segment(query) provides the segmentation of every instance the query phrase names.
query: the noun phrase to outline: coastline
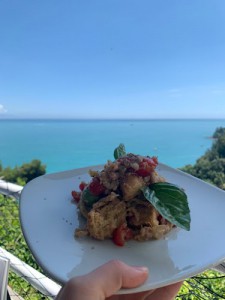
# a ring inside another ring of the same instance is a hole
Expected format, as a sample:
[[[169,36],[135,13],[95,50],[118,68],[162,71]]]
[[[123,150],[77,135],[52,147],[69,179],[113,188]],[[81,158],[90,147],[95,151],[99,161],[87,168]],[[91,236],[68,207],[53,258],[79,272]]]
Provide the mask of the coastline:
[[[128,152],[159,157],[159,161],[175,168],[179,168],[189,164],[193,164],[211,145],[213,141],[212,137],[214,132],[217,127],[225,127],[225,120],[176,119],[164,120],[157,119],[151,120],[102,120],[52,119],[0,119],[0,161],[4,167],[12,167],[29,162],[34,159],[38,159],[47,166],[47,172],[51,173],[54,172],[100,164],[112,158],[113,151],[120,143],[124,143]]]

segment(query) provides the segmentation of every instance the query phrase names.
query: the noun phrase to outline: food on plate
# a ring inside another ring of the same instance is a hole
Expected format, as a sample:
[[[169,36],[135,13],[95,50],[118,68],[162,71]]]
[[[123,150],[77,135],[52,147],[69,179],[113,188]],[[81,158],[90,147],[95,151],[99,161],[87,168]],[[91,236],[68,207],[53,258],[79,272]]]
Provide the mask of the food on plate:
[[[183,189],[171,183],[166,182],[166,179],[160,175],[156,169],[158,164],[158,157],[143,156],[130,153],[126,153],[124,145],[120,144],[114,151],[114,161],[108,161],[100,171],[90,170],[89,173],[91,177],[90,182],[80,182],[79,187],[79,191],[72,191],[72,195],[74,200],[77,204],[81,213],[86,219],[86,228],[77,228],[75,232],[75,237],[89,236],[99,240],[112,239],[116,245],[123,246],[125,242],[131,239],[139,241],[145,241],[153,239],[159,239],[169,232],[173,227],[177,226],[190,231],[190,210],[188,205],[187,196]]]

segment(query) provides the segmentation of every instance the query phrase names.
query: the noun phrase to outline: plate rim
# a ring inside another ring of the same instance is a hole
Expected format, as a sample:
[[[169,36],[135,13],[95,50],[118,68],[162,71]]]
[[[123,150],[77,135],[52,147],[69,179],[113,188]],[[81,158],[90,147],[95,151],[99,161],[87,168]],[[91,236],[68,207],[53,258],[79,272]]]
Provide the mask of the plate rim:
[[[47,275],[59,284],[63,284],[67,281],[61,275],[61,277],[50,270],[43,264],[36,251],[34,246],[27,235],[26,229],[24,224],[23,219],[22,207],[24,204],[23,196],[27,189],[31,187],[31,184],[34,184],[44,178],[51,178],[52,176],[69,175],[77,176],[80,174],[73,174],[78,172],[82,174],[86,174],[90,169],[99,169],[103,168],[104,164],[99,164],[101,165],[97,165],[73,169],[57,172],[45,174],[37,177],[32,180],[25,185],[21,192],[19,202],[19,217],[22,231],[26,242],[29,248],[37,263],[44,271]],[[150,288],[158,288],[164,286],[169,285],[176,282],[181,281],[200,273],[205,270],[212,268],[224,261],[225,257],[225,248],[224,250],[224,255],[222,255],[215,260],[214,259],[208,262],[207,267],[205,263],[204,265],[197,267],[195,267],[193,271],[189,273],[188,278],[186,274],[179,276],[179,280],[175,279],[173,280],[169,279],[163,282],[157,284]],[[225,191],[209,183],[198,178],[179,169],[176,169],[162,163],[159,163],[159,171],[161,167],[165,169],[176,173],[177,174],[193,179],[200,182],[205,185],[217,190],[225,195]],[[149,289],[149,284],[147,284],[136,288],[128,289],[121,289],[117,294],[125,294],[138,292],[150,290]],[[67,177],[71,179],[71,176]]]

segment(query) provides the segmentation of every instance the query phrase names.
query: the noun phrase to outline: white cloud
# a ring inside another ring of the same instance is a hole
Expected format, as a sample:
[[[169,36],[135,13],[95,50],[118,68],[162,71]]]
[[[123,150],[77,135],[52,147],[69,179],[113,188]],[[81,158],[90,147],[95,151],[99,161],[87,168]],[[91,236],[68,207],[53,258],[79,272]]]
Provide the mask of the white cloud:
[[[4,113],[8,112],[7,111],[3,105],[1,103],[0,106],[0,114]]]

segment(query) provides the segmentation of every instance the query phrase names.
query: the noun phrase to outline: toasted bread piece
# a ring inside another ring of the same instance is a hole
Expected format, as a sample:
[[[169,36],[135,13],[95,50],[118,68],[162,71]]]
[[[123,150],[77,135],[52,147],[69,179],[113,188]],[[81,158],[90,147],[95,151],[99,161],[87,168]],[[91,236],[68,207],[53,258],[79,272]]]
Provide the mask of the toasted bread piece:
[[[152,239],[160,239],[171,230],[173,226],[172,224],[168,222],[167,224],[163,225],[157,225],[153,227],[149,226],[146,226],[142,227],[139,231],[138,230],[134,236],[134,239],[138,241],[146,241]]]
[[[142,187],[146,185],[142,177],[140,177],[134,174],[126,174],[120,185],[121,190],[123,195],[123,200],[126,201],[130,200],[136,197]]]
[[[87,220],[87,229],[90,235],[91,236],[97,239],[102,240],[107,238],[111,238],[115,229],[117,228],[126,221],[126,207],[125,203],[120,200],[116,194],[112,192],[110,195],[100,200],[94,204],[92,210],[88,213]]]
[[[159,214],[155,208],[151,205],[151,203],[146,200],[138,199],[133,199],[127,203],[127,207],[128,225],[132,227],[136,227],[139,228],[145,226],[152,226],[150,227],[157,226],[159,223],[158,219]]]
[[[127,214],[128,218],[127,219],[129,227],[133,228],[134,234],[134,239],[140,241],[145,241],[151,239],[159,239],[162,237],[172,229],[173,225],[168,221],[161,217],[157,210],[146,200],[138,199],[134,199],[127,203]],[[161,223],[163,219],[164,224]]]
[[[160,176],[156,171],[153,171],[151,175],[151,183],[164,182],[166,181],[164,177]]]

